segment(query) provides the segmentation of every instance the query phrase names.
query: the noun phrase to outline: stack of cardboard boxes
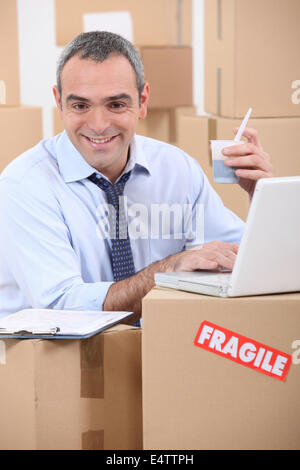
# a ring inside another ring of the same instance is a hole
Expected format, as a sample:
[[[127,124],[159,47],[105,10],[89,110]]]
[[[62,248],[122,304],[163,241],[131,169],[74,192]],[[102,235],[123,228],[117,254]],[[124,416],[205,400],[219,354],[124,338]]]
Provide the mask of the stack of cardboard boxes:
[[[0,173],[5,168],[8,163],[20,154],[37,143],[42,137],[42,113],[41,109],[36,107],[20,106],[19,64],[18,41],[18,31],[17,0],[6,0],[1,2],[0,9],[1,26],[0,31],[0,55],[1,59],[0,74],[0,121],[1,137],[0,160]]]
[[[179,114],[195,114],[193,106],[192,59],[192,0],[166,0],[158,2],[150,2],[146,0],[131,0],[125,1],[113,0],[108,3],[103,0],[88,0],[84,2],[64,0],[56,0],[56,20],[57,44],[63,46],[84,30],[84,17],[89,14],[97,12],[98,18],[108,12],[115,14],[116,19],[125,10],[131,19],[132,29],[129,35],[138,49],[143,60],[145,71],[145,80],[150,83],[150,99],[147,118],[139,122],[137,133],[160,140],[173,143],[177,142]],[[64,128],[55,109],[54,114],[54,134],[61,132]],[[67,14],[72,10],[72,15]]]
[[[0,449],[142,449],[141,350],[141,329],[125,325],[118,325],[101,334],[85,340],[58,341],[33,339],[29,340],[0,339],[0,380],[2,385],[0,395],[0,412],[1,418],[0,441]],[[0,77],[0,127],[1,131],[0,172],[13,159],[37,143],[42,139],[42,109],[36,107],[20,106],[17,0],[2,0],[0,6],[0,54],[1,58]],[[69,2],[73,13],[77,3]],[[63,23],[67,23],[65,15]]]
[[[277,380],[257,369],[246,367],[197,347],[196,336],[203,322],[209,322],[218,328],[230,330],[237,341],[225,344],[232,359],[239,352],[233,348],[242,337],[247,345],[243,352],[244,365],[253,360],[255,342],[265,345],[259,352],[269,350],[293,354],[293,348],[299,344],[298,332],[300,298],[298,294],[253,297],[238,299],[223,299],[156,288],[143,300],[143,330],[128,325],[119,325],[87,340],[0,340],[0,414],[3,422],[0,433],[0,449],[141,449],[144,441],[144,449],[210,449],[300,448],[300,417],[297,402],[300,383],[298,369],[299,350],[284,380]],[[300,77],[297,49],[299,34],[296,21],[300,14],[298,0],[277,1],[209,0],[205,2],[206,34],[206,110],[211,116],[192,116],[191,4],[190,0],[150,2],[142,0],[127,0],[126,7],[133,19],[135,44],[139,45],[152,91],[148,118],[141,125],[145,135],[177,143],[198,160],[212,182],[212,173],[209,152],[209,138],[232,138],[232,128],[238,124],[250,105],[253,109],[252,126],[259,130],[264,149],[272,156],[276,175],[290,175],[299,173],[300,106],[291,102],[292,84]],[[18,83],[10,79],[18,77],[17,44],[13,42],[17,36],[16,2],[10,0],[0,7],[8,19],[11,51],[0,53],[5,65],[0,73],[0,124],[6,140],[11,135],[11,148],[34,145],[25,139],[40,128],[40,109],[19,107]],[[85,0],[84,4],[70,0],[56,0],[57,42],[62,46],[82,31],[82,12],[124,10],[124,1]],[[248,205],[247,196],[236,186],[216,187],[229,207],[245,217]],[[255,359],[268,370],[274,369],[275,354]],[[215,337],[215,350],[222,340],[221,333]],[[142,433],[142,377],[143,381],[143,438]],[[274,73],[271,78],[267,74],[273,67]],[[275,38],[281,27],[280,41]],[[141,332],[143,337],[141,360]],[[263,93],[258,89],[264,83]]]
[[[297,403],[299,386],[299,318],[300,294],[271,295],[223,299],[155,287],[143,300],[143,335],[142,342],[143,396],[143,433],[144,449],[300,449],[300,415]],[[275,176],[300,175],[300,93],[295,88],[300,79],[299,39],[300,4],[298,0],[279,1],[275,0],[205,0],[205,91],[207,116],[180,116],[178,145],[198,160],[225,204],[245,219],[248,211],[248,196],[236,185],[213,184],[209,145],[209,139],[233,139],[233,127],[238,126],[250,106],[254,111],[248,126],[258,129],[264,150],[272,156]],[[286,354],[290,356],[291,365],[286,378],[267,375],[276,370],[275,359]],[[204,325],[210,325],[201,337]]]
[[[32,339],[24,340],[6,339],[0,340],[0,378],[1,382],[0,401],[1,426],[0,431],[0,449],[63,450],[142,449],[142,405],[141,382],[141,329],[120,324],[88,339],[68,340],[46,340]]]
[[[166,289],[155,288],[143,300],[142,360],[143,380],[143,440],[145,449],[271,449],[300,449],[300,413],[298,402],[300,379],[299,316],[300,294],[273,295],[237,298],[218,298]],[[282,353],[292,355],[292,363],[284,381],[280,375],[271,377],[264,373],[273,371],[276,357]],[[216,326],[207,330],[203,342],[208,348],[203,350],[196,339],[204,321]],[[257,342],[261,343],[264,356],[253,365],[259,350]],[[219,355],[227,344],[227,354]],[[223,329],[230,330],[230,337],[224,334]],[[266,353],[272,347],[279,352]],[[244,344],[245,357],[239,347]]]
[[[253,109],[248,126],[258,129],[261,143],[264,149],[272,158],[275,176],[291,176],[300,174],[300,92],[297,88],[297,82],[300,89],[300,66],[299,53],[300,33],[299,27],[300,5],[297,0],[289,0],[285,3],[274,0],[255,1],[250,3],[245,0],[229,0],[225,2],[218,0],[206,0],[205,5],[205,111],[211,115],[204,117],[180,117],[180,128],[179,145],[197,159],[202,166],[214,188],[220,195],[226,205],[245,220],[247,215],[249,204],[247,196],[237,185],[213,185],[211,158],[209,145],[203,146],[203,141],[208,144],[210,139],[233,139],[233,127],[239,126],[249,107]]]

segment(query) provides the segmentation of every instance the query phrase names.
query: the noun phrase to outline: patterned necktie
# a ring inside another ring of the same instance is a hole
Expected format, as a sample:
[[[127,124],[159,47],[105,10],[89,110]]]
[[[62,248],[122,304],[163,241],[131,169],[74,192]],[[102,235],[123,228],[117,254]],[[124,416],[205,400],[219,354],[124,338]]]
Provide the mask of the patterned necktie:
[[[110,215],[110,225],[114,224],[115,230],[114,236],[111,237],[112,249],[112,269],[115,282],[121,280],[135,274],[135,268],[128,234],[128,230],[123,201],[123,194],[125,185],[129,178],[130,172],[124,174],[116,184],[111,183],[102,177],[98,178],[95,172],[88,179],[94,183],[103,190],[106,194],[108,204],[112,205],[115,209],[115,213]]]

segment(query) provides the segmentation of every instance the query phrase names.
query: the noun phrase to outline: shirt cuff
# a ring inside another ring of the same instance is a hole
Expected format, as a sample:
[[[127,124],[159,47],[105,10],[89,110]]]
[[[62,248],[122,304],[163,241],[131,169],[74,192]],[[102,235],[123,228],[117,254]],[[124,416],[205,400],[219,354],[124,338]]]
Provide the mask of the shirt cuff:
[[[96,282],[94,283],[88,283],[78,284],[74,286],[66,292],[57,300],[53,306],[54,309],[75,310],[90,310],[103,311],[103,304],[106,298],[108,290],[114,282]]]

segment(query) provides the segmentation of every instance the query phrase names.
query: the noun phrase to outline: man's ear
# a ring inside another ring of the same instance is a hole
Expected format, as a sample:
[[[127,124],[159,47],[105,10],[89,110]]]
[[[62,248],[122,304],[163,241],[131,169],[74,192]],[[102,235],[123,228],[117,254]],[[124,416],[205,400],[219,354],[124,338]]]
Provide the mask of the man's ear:
[[[147,108],[149,100],[150,92],[150,88],[149,83],[146,82],[144,86],[143,92],[142,92],[140,100],[140,106],[139,119],[144,119],[147,115]]]
[[[61,98],[60,94],[56,85],[52,87],[52,89],[54,97],[57,107],[59,111],[60,116],[62,119],[62,109]]]

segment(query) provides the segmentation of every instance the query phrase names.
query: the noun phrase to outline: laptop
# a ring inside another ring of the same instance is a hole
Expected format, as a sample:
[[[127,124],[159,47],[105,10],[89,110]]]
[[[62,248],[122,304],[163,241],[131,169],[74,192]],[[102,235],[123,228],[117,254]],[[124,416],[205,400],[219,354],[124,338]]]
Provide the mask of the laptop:
[[[159,286],[215,296],[226,297],[246,296],[300,291],[300,177],[263,178],[257,182],[235,263],[232,272],[200,271],[168,273],[155,273],[155,284]]]

